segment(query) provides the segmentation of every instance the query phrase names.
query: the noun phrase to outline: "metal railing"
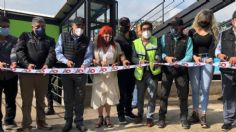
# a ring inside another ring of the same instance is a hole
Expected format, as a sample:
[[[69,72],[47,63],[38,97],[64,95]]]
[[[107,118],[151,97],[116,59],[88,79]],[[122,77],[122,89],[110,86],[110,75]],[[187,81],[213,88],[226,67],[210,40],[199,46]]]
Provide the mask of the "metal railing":
[[[188,1],[184,0],[164,0],[158,4],[144,15],[136,21],[135,21],[131,27],[133,29],[139,24],[144,21],[148,21],[152,22],[154,29],[165,22],[167,20],[174,16],[181,11],[185,9],[186,8],[178,8],[179,7],[183,5],[185,3],[190,5],[185,5],[185,7],[187,7],[194,3],[195,2],[197,2],[197,0],[192,2],[192,3]],[[170,12],[174,11],[177,7],[179,12],[176,12],[172,13]],[[170,14],[172,15],[171,17]]]

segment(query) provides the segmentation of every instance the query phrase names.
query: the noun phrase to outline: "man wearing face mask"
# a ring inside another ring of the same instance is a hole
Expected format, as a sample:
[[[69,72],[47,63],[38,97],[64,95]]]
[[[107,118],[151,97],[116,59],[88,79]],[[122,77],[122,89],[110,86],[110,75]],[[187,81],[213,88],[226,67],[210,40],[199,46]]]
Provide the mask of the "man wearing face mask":
[[[224,124],[222,125],[222,129],[224,130],[228,130],[232,128],[236,118],[236,100],[235,102],[236,94],[236,71],[235,69],[221,68],[220,69],[222,76],[222,80],[223,108],[223,112]],[[235,11],[232,18],[231,22],[232,24],[232,28],[222,32],[220,35],[217,47],[216,46],[215,54],[221,61],[222,62],[228,62],[232,65],[236,66],[236,32],[236,11]]]
[[[149,66],[143,67],[137,67],[135,70],[134,75],[136,79],[136,82],[138,94],[138,114],[137,123],[141,123],[142,121],[144,111],[143,110],[144,104],[144,100],[146,89],[148,93],[147,119],[147,123],[146,125],[151,128],[154,124],[153,123],[153,117],[155,110],[156,103],[157,87],[157,80],[156,76],[161,73],[161,71],[159,67],[154,65],[154,63],[160,61],[161,55],[160,46],[157,42],[157,38],[153,36],[152,35],[152,23],[148,22],[143,22],[141,25],[141,30],[142,34],[141,38],[139,38],[133,41],[132,49],[132,62],[135,64],[149,64]]]
[[[1,69],[0,74],[0,95],[1,93],[0,100],[0,132],[2,132],[3,131],[2,126],[2,117],[3,117],[1,109],[2,94],[3,90],[5,94],[6,110],[5,118],[4,119],[5,129],[11,129],[12,127],[16,127],[16,124],[14,120],[16,113],[16,105],[15,100],[17,93],[17,82],[18,78],[16,74],[12,72],[8,71],[2,71]],[[0,64],[0,68],[8,67],[15,68],[16,68],[16,59],[15,46],[17,42],[17,38],[14,37],[9,34],[9,26],[10,22],[8,18],[3,16],[0,16]]]
[[[16,48],[16,52],[20,67],[30,70],[34,69],[39,69],[44,70],[53,66],[56,59],[55,54],[54,47],[55,49],[55,43],[54,39],[46,35],[45,30],[46,25],[45,20],[41,17],[36,17],[32,19],[32,32],[25,32],[21,34],[18,40]],[[50,130],[53,128],[46,123],[45,112],[44,113],[45,104],[44,99],[47,93],[48,88],[49,76],[41,74],[30,74],[24,73],[26,74],[20,74],[19,76],[21,92],[22,102],[22,110],[23,114],[22,127],[24,132],[30,132],[32,127],[31,126],[32,121],[31,116],[31,109],[32,105],[33,93],[35,90],[36,104],[36,108],[37,114],[36,121],[37,129],[44,130]]]
[[[189,88],[188,69],[185,67],[183,67],[163,66],[162,69],[162,84],[160,96],[160,103],[159,120],[158,127],[160,128],[164,128],[166,124],[165,123],[165,116],[167,112],[168,101],[168,97],[170,93],[171,87],[173,80],[175,80],[175,82],[179,99],[180,103],[180,117],[181,123],[183,128],[188,129],[190,128],[190,126],[187,119],[188,115],[188,100]],[[170,24],[170,32],[162,36],[161,40],[162,54],[162,58],[165,62],[169,63],[180,62],[187,62],[191,61],[193,52],[193,47],[191,38],[183,34],[183,21],[181,18],[175,17]]]
[[[134,69],[127,69],[129,70],[124,70],[118,71],[118,79],[120,94],[120,98],[119,103],[117,106],[118,118],[120,123],[122,124],[127,123],[125,116],[131,119],[137,118],[136,117],[132,112],[132,105],[131,107],[132,99],[132,95],[134,88],[135,82],[134,73]],[[126,17],[122,17],[119,22],[120,24],[120,31],[116,37],[115,36],[115,41],[119,44],[126,57],[129,61],[130,62],[132,62],[131,57],[132,59],[132,41],[133,41],[137,38],[135,33],[132,31],[130,31],[130,20]]]
[[[71,26],[71,28],[70,32],[63,32],[59,37],[57,45],[55,49],[56,53],[57,60],[62,63],[63,63],[65,67],[70,68],[84,68],[90,66],[91,63],[93,58],[93,44],[88,37],[84,35],[85,23],[85,19],[81,17],[76,17],[72,22],[70,26]],[[62,75],[62,83],[64,91],[65,116],[66,123],[62,130],[63,132],[67,132],[72,128],[73,118],[73,114],[75,111],[75,116],[74,123],[76,124],[76,128],[80,131],[86,131],[86,128],[83,123],[84,104],[85,92],[85,87],[87,79],[87,75],[83,74],[78,75],[74,75],[70,74],[72,75]]]

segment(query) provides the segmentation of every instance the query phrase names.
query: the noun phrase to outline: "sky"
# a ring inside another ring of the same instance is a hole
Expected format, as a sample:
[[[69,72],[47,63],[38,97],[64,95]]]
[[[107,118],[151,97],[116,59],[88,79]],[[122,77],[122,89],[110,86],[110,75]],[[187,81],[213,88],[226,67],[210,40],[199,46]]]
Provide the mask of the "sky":
[[[129,17],[132,20],[136,20],[141,17],[147,12],[149,11],[161,2],[163,0],[118,0],[119,8],[118,7],[119,13],[119,18],[123,16]],[[219,22],[220,22],[231,19],[233,13],[236,9],[236,2],[235,2],[230,5],[215,13],[216,20]],[[190,5],[196,1],[197,0],[185,0],[185,2],[167,14],[166,15],[167,19],[168,18],[176,14],[186,8]],[[178,4],[178,3],[183,0],[174,0],[179,2],[173,3],[171,8],[173,8],[174,5]],[[171,0],[166,0],[168,4],[168,2],[173,1]]]
[[[38,16],[43,14],[47,16],[52,17],[58,12],[67,0],[5,0],[6,2],[6,7],[7,9],[24,11],[25,13],[30,12],[38,12]],[[124,16],[128,17],[133,21],[137,20],[161,2],[163,1],[161,0],[117,0],[118,2],[118,16],[119,18]],[[174,3],[173,3],[167,8],[165,12],[169,11],[167,10],[174,9],[165,15],[165,19],[167,19],[175,15],[179,12],[186,8],[196,1],[197,0],[185,0],[186,1],[175,8],[173,7],[177,5],[183,0],[174,0]],[[222,22],[222,21],[230,19],[236,6],[236,2],[234,2],[234,3],[223,9],[223,11],[219,11],[215,13],[216,18],[218,22]],[[153,16],[151,20],[156,20],[162,14],[158,14]],[[4,8],[3,7],[4,0],[0,0],[0,8]],[[173,1],[173,0],[167,0],[166,1],[166,7],[169,3]],[[162,8],[158,7],[155,11],[156,12]],[[146,19],[152,16],[154,14],[150,14]]]

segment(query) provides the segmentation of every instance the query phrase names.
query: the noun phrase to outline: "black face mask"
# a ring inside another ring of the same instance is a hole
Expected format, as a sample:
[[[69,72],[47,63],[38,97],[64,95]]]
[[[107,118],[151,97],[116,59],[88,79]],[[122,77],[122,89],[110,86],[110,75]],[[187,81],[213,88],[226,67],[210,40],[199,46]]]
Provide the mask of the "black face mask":
[[[120,32],[125,33],[127,33],[129,31],[129,27],[127,26],[121,26],[120,28]]]
[[[182,29],[181,31],[180,27],[175,26],[171,26],[170,28],[170,32],[173,37],[178,37],[182,35]]]
[[[207,29],[205,28],[209,28],[210,24],[210,23],[205,21],[202,21],[198,22],[198,25],[202,28]]]

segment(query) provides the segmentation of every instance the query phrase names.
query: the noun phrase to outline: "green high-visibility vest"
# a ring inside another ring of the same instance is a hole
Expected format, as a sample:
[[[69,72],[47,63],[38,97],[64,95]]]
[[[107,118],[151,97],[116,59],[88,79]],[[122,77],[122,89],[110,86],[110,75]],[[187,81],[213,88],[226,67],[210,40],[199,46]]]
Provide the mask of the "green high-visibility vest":
[[[155,75],[157,75],[161,73],[161,70],[159,66],[159,68],[155,68],[154,66],[155,58],[158,46],[157,39],[156,37],[152,36],[150,39],[148,44],[144,47],[144,44],[143,46],[141,38],[137,39],[133,41],[136,53],[137,53],[139,60],[145,60],[145,58],[148,60],[150,69],[152,74]],[[143,75],[144,67],[137,67],[135,70],[134,75],[137,80],[142,80]]]

